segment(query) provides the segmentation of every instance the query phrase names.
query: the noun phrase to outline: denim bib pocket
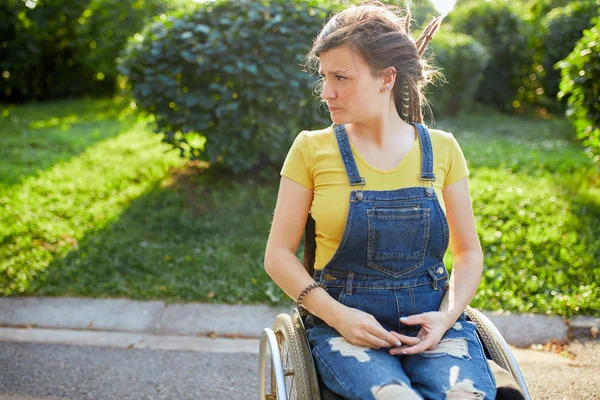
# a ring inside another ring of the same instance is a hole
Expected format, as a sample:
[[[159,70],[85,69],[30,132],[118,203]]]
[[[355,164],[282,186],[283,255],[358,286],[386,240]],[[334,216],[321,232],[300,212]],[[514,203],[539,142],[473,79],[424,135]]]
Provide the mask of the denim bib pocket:
[[[367,263],[369,267],[394,277],[399,277],[416,269],[423,264],[428,246],[430,227],[430,208],[422,207],[417,204],[410,205],[374,207],[366,210],[368,227],[368,240]]]

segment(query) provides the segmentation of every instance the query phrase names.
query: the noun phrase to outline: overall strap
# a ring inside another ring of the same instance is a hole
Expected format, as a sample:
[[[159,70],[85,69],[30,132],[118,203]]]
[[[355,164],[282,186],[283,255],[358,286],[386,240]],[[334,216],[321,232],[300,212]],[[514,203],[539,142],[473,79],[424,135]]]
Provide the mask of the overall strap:
[[[433,192],[433,184],[436,180],[435,174],[433,172],[433,153],[430,135],[426,127],[419,123],[410,123],[416,126],[419,136],[421,147],[421,155],[422,163],[420,179],[423,183],[431,182],[431,187],[425,187],[427,196],[431,196]]]
[[[361,177],[358,171],[354,157],[351,148],[346,129],[343,125],[334,124],[333,126],[336,138],[349,181],[350,186],[364,186],[366,183],[364,177]]]

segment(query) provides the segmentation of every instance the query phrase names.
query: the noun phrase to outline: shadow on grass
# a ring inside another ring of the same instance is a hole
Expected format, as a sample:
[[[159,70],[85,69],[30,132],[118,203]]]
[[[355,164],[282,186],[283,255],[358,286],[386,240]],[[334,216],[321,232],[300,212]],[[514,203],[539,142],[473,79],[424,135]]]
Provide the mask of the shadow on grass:
[[[140,117],[133,115],[133,109],[121,99],[80,99],[58,101],[50,103],[34,103],[17,107],[3,106],[0,115],[0,138],[2,142],[0,149],[0,188],[18,184],[28,177],[50,168],[55,164],[66,161],[83,152],[89,147],[101,141],[116,136],[132,127]]]
[[[255,181],[230,181],[222,176],[200,171],[201,167],[191,162],[187,168],[173,174],[133,202],[117,221],[81,239],[78,248],[63,258],[52,261],[41,276],[31,283],[29,292],[38,295],[71,295],[101,297],[125,296],[136,299],[163,299],[173,301],[192,301],[237,303],[280,302],[284,296],[263,270],[263,255],[276,198],[277,184]]]

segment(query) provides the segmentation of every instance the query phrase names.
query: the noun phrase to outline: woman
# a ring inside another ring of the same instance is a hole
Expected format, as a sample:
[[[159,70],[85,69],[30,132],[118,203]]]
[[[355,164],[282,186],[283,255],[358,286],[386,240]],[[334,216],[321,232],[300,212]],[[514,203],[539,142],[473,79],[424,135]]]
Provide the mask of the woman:
[[[494,399],[495,381],[472,323],[465,320],[463,311],[476,292],[482,273],[483,257],[474,222],[467,178],[468,168],[458,144],[451,133],[427,129],[421,122],[421,90],[433,75],[421,56],[442,18],[435,18],[416,42],[410,36],[410,11],[402,19],[392,9],[379,3],[351,7],[334,16],[320,32],[308,57],[308,65],[317,64],[324,81],[320,95],[330,110],[333,126],[322,130],[300,132],[284,163],[277,203],[265,255],[265,269],[272,279],[308,313],[305,323],[319,375],[327,388],[349,399]],[[314,276],[310,276],[295,256],[309,213],[316,222],[316,255]],[[455,261],[450,279],[442,259],[449,245]]]

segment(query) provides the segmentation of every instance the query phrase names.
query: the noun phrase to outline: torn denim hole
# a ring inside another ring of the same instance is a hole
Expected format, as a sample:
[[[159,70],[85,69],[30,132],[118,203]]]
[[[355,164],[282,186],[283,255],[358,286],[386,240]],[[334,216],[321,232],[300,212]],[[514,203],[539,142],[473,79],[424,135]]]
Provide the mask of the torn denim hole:
[[[457,331],[462,331],[463,329],[462,324],[461,322],[457,322],[452,326],[452,330],[453,329]]]
[[[456,365],[455,365],[450,368],[449,385],[451,387],[455,385],[457,381],[459,375],[460,367]]]
[[[433,349],[421,352],[420,355],[424,357],[441,357],[447,355],[457,358],[464,359],[471,359],[468,350],[468,342],[466,338],[459,338],[455,339],[445,339],[439,342],[439,344]]]
[[[375,386],[371,388],[371,391],[376,400],[395,400],[399,399],[408,400],[422,400],[422,397],[404,383],[402,382],[399,384],[387,384],[380,386]]]
[[[354,357],[360,362],[367,362],[371,360],[370,356],[366,352],[371,349],[367,348],[369,347],[357,346],[350,343],[344,338],[340,336],[341,337],[337,337],[331,338],[328,342],[333,352],[338,351],[342,356],[347,357]]]
[[[451,387],[446,393],[446,400],[483,400],[485,397],[485,392],[482,391],[476,388],[471,380],[466,379]]]

